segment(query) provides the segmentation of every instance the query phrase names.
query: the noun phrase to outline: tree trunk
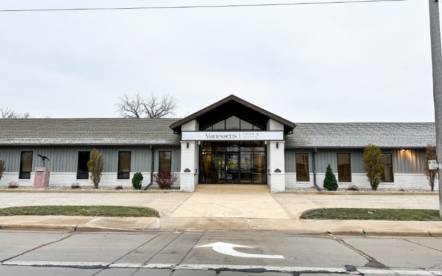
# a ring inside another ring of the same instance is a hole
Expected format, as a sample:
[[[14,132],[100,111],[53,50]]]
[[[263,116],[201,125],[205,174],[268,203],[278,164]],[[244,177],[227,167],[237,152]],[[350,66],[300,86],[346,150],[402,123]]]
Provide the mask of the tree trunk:
[[[433,76],[433,91],[435,110],[436,139],[436,150],[438,162],[442,159],[442,61],[441,44],[440,25],[439,12],[438,1],[434,0],[429,0],[430,23],[431,43],[432,62]],[[442,190],[439,182],[439,213],[442,218]]]

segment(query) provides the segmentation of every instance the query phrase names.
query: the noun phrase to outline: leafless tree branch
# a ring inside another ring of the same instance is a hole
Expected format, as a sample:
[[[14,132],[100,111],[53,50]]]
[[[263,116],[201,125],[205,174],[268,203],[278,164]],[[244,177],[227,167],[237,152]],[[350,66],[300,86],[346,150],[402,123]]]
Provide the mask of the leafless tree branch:
[[[118,111],[121,117],[126,118],[159,118],[166,117],[171,115],[175,115],[175,112],[178,106],[178,100],[172,96],[165,95],[160,98],[152,94],[146,99],[141,98],[139,94],[135,95],[134,97],[130,97],[125,94],[124,96],[120,98],[120,102],[117,105]]]
[[[31,117],[30,113],[29,112],[19,113],[15,111],[8,108],[0,108],[0,115],[2,119],[6,119],[19,118],[26,119]]]
[[[136,96],[130,97],[126,94],[124,94],[124,96],[119,98],[120,101],[116,104],[117,110],[117,111],[122,118],[137,118],[137,119],[142,117],[143,110],[142,109],[142,104],[143,100],[139,94],[134,95]]]

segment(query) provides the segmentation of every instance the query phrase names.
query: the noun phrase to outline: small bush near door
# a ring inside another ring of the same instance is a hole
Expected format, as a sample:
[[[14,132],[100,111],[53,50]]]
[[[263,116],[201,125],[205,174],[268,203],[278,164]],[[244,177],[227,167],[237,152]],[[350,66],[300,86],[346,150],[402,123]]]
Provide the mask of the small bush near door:
[[[178,178],[178,177],[176,174],[168,172],[159,172],[153,175],[155,181],[158,185],[160,189],[170,189],[174,183]]]
[[[142,188],[143,175],[139,172],[135,173],[132,180],[132,184],[134,188],[134,189],[139,190]]]
[[[336,191],[338,188],[338,184],[335,176],[332,171],[330,164],[327,167],[325,177],[323,184],[323,187],[331,191]]]

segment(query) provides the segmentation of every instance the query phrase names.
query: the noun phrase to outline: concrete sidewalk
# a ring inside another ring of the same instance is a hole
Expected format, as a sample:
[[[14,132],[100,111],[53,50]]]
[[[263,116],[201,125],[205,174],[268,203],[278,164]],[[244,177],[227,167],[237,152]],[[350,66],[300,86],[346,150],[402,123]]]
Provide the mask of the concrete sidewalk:
[[[307,234],[329,233],[396,235],[442,235],[442,222],[406,222],[354,220],[350,221],[328,220],[300,220],[300,215],[307,210],[321,208],[380,208],[403,209],[438,209],[438,197],[434,195],[342,195],[298,194],[271,194],[268,185],[198,185],[195,193],[128,194],[106,193],[88,194],[64,193],[7,193],[7,197],[1,196],[0,208],[19,206],[58,205],[109,205],[147,207],[154,208],[160,212],[161,218],[121,218],[99,217],[41,216],[22,216],[0,217],[0,229],[59,229],[77,231],[116,230],[168,230],[172,229],[183,230],[266,230],[289,231]]]

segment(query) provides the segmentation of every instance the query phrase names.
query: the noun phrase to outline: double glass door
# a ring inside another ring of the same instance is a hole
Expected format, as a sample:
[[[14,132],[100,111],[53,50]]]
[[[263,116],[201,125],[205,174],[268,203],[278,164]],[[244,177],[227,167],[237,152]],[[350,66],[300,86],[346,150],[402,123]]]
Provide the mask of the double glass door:
[[[199,183],[216,184],[266,184],[266,155],[265,148],[262,142],[259,141],[255,142],[202,142],[200,150],[200,166]]]

